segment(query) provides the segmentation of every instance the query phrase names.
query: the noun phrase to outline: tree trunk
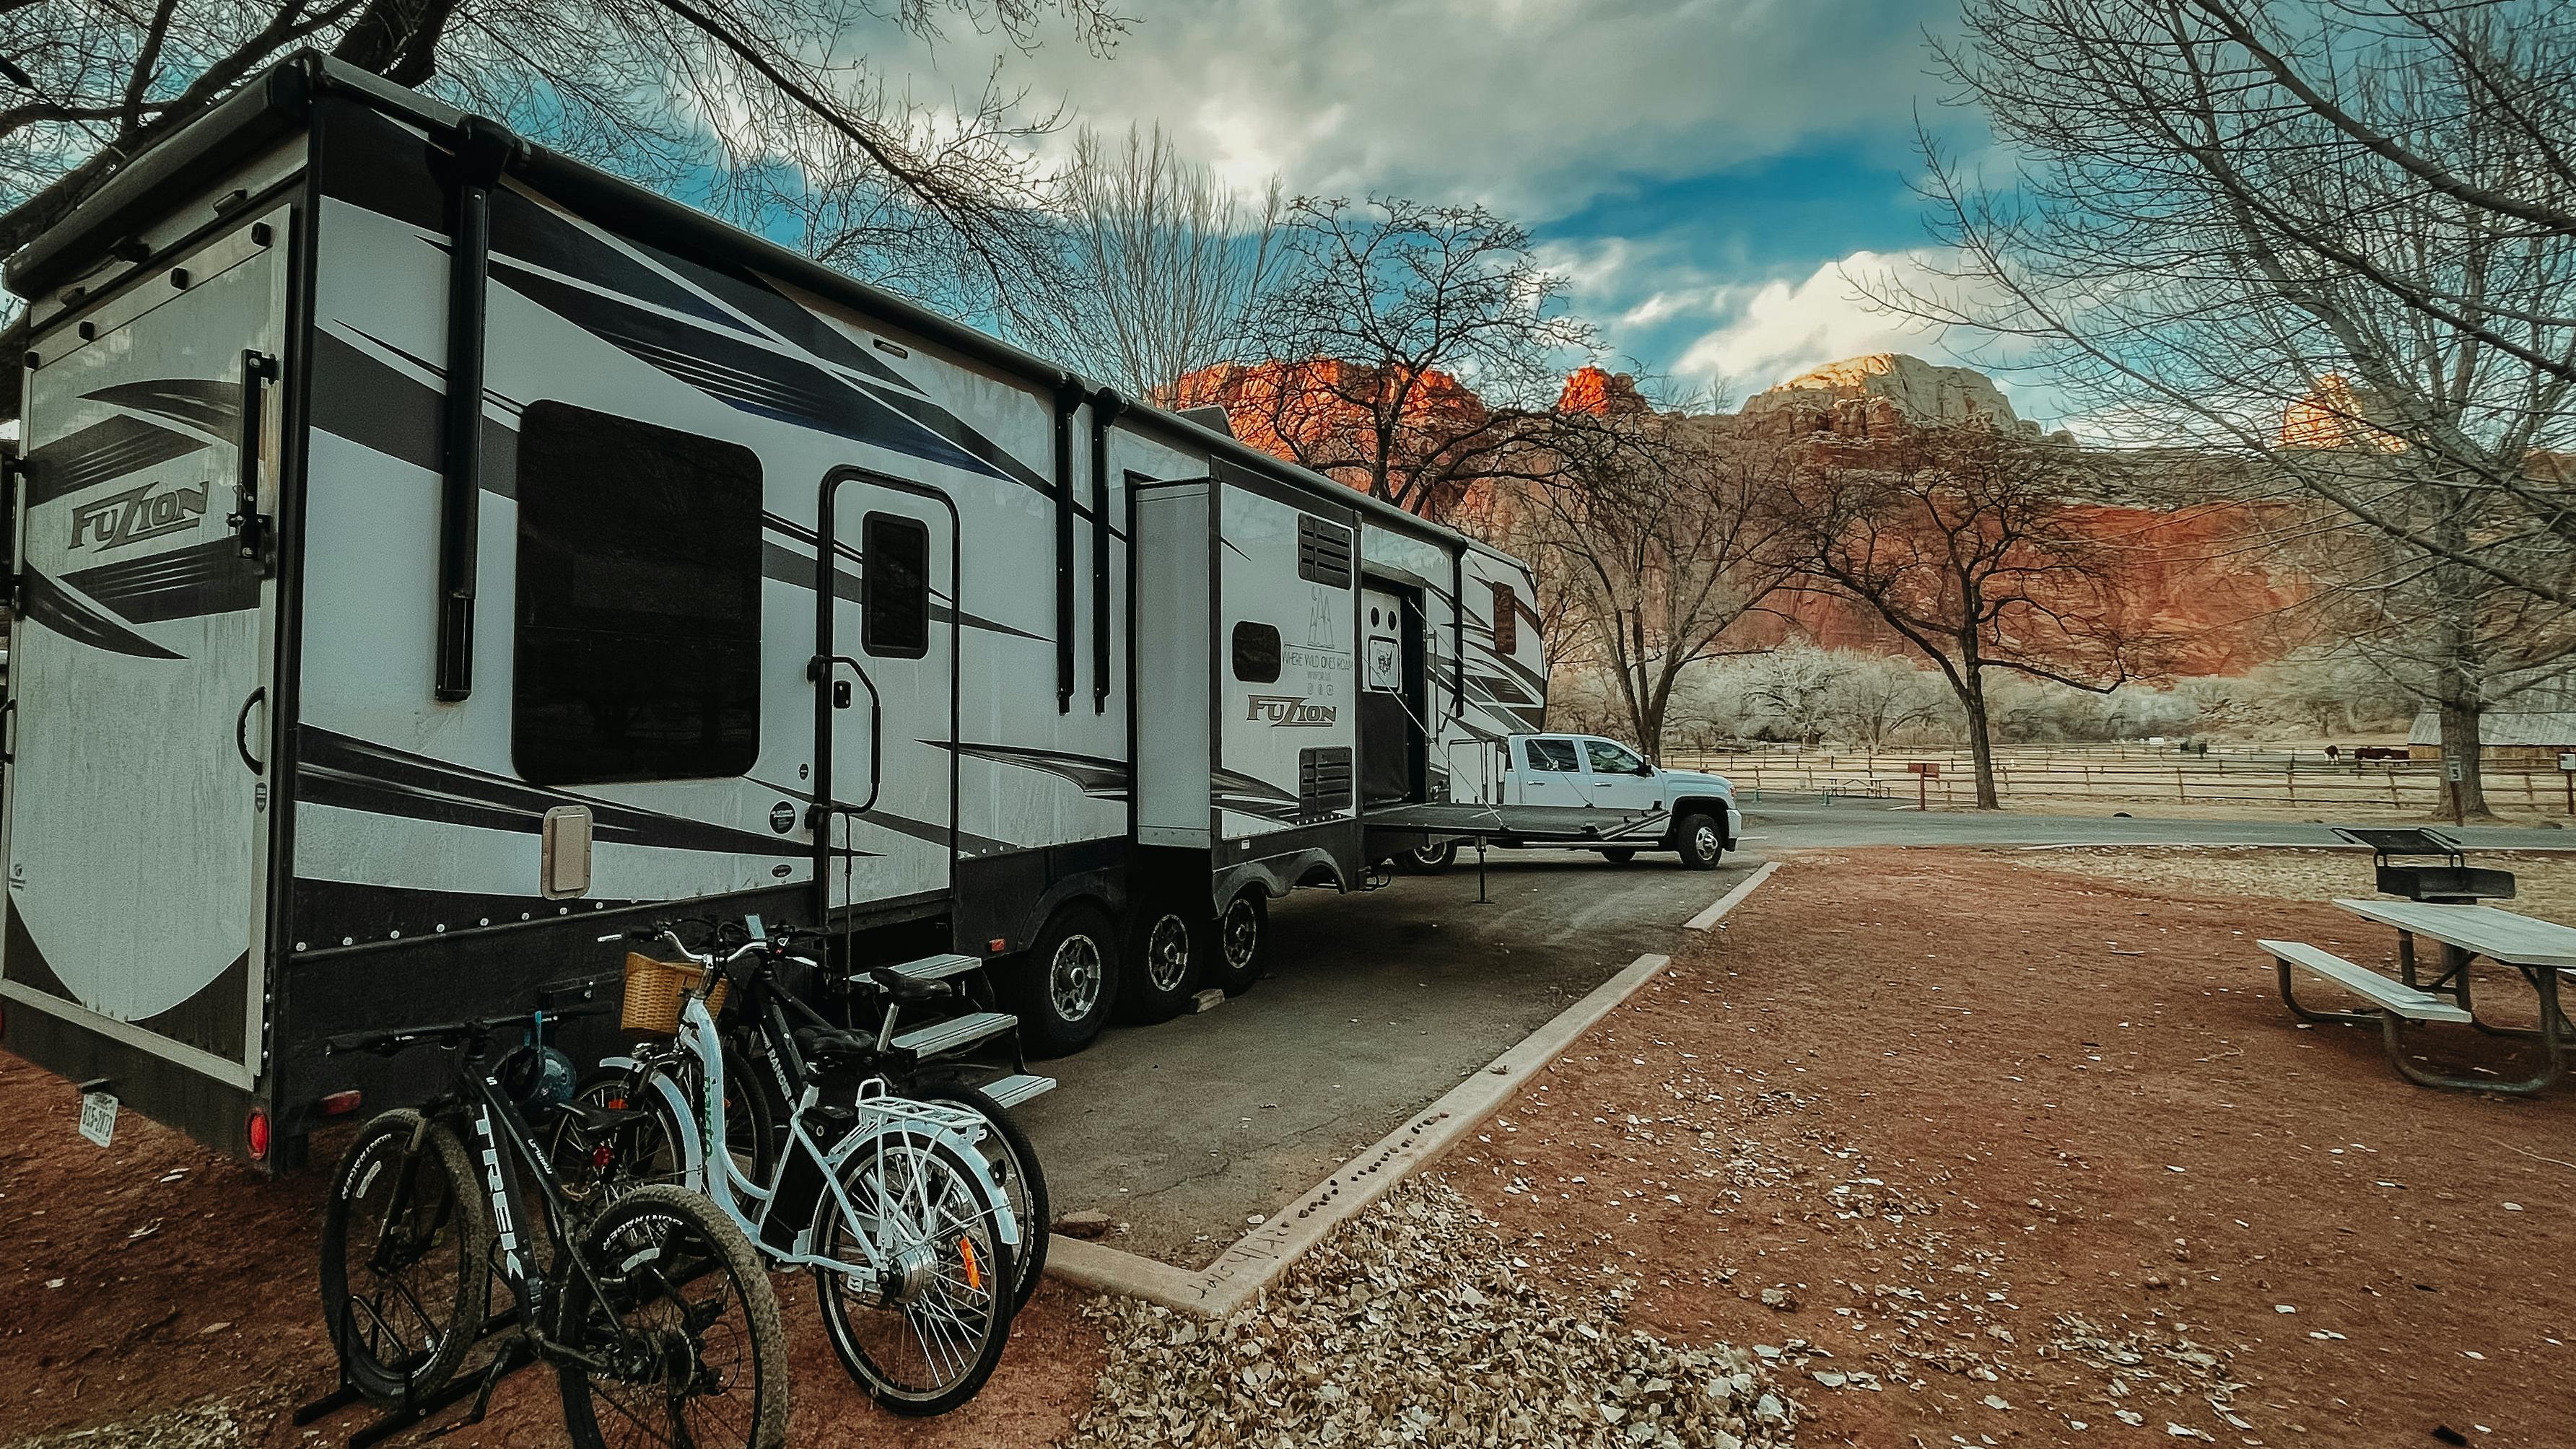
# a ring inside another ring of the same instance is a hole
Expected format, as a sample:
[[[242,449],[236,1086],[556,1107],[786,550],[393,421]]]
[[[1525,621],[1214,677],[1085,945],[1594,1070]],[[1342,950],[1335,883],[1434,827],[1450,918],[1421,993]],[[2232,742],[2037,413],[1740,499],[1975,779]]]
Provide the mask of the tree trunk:
[[[1981,669],[1972,662],[1962,672],[1961,702],[1966,715],[1975,781],[1976,807],[1981,810],[2000,809],[1992,747],[1990,725],[1983,689]]]
[[[2482,766],[2481,711],[2473,699],[2445,698],[2437,707],[2446,780],[2455,771],[2459,777],[2457,783],[2446,783],[2446,800],[2455,821],[2465,818],[2484,818],[2492,815],[2483,793]]]

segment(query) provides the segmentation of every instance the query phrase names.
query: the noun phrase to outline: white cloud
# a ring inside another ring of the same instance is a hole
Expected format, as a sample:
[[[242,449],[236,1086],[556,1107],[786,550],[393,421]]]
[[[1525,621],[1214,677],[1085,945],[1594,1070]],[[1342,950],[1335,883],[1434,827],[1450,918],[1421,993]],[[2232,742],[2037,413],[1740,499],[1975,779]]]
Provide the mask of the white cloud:
[[[1731,289],[1721,302],[1727,319],[1688,346],[1675,366],[1683,378],[1727,382],[1739,393],[1757,391],[1824,363],[1875,352],[1906,352],[1942,359],[1942,330],[1916,319],[1879,310],[1859,289],[1880,276],[1923,281],[1937,261],[1936,254],[1920,249],[1896,253],[1860,251],[1821,266],[1801,280],[1776,280],[1755,288]]]
[[[1231,181],[1252,186],[1275,172],[1295,191],[1353,194],[1382,190],[1439,200],[1476,201],[1533,222],[1560,215],[1631,179],[1703,174],[1830,140],[1902,137],[1924,83],[1921,26],[1946,14],[1934,0],[1682,0],[1168,0],[1132,6],[1139,23],[1104,60],[1058,38],[1008,62],[1008,75],[1037,101],[1063,96],[1084,119],[1108,127],[1157,122]],[[990,37],[959,36],[939,48],[942,74],[978,74]]]

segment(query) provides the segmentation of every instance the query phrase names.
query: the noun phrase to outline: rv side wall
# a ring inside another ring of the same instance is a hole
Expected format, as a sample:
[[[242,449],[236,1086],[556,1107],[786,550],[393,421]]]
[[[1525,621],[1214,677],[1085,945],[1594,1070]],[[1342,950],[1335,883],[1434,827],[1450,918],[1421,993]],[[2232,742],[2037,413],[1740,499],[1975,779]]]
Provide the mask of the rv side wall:
[[[1136,713],[1137,843],[1206,850],[1212,844],[1209,788],[1211,623],[1213,612],[1209,594],[1210,482],[1159,485],[1138,490],[1134,505],[1135,594],[1133,654],[1140,705]]]

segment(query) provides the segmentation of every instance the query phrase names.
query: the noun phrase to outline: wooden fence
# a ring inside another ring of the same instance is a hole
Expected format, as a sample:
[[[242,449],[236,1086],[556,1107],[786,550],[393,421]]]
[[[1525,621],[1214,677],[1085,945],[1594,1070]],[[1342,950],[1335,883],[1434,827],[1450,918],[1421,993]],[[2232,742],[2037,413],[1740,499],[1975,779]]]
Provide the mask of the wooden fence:
[[[2448,787],[2439,761],[2329,760],[2319,752],[2239,751],[2184,754],[2141,746],[2104,746],[2097,750],[2006,748],[1996,753],[1997,785],[2003,804],[2038,807],[2057,801],[2264,805],[2312,809],[2326,815],[2341,807],[2437,816],[2448,809]],[[1667,766],[1726,774],[1743,791],[1914,800],[1919,786],[1910,764],[1935,763],[1940,771],[1923,792],[1937,806],[1973,805],[1975,772],[1967,751],[1920,751],[1874,754],[1785,750],[1668,755]],[[2558,770],[2519,767],[2481,772],[2491,807],[2576,815],[2569,802],[2570,778]]]

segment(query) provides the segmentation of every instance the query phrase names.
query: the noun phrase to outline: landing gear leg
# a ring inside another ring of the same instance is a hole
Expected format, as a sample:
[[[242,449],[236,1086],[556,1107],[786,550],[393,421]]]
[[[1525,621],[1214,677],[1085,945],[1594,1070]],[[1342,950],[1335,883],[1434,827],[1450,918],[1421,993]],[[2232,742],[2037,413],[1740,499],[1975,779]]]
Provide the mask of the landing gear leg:
[[[1490,904],[1487,889],[1486,860],[1487,843],[1484,837],[1479,836],[1476,841],[1476,847],[1479,887],[1479,894],[1475,904]]]

